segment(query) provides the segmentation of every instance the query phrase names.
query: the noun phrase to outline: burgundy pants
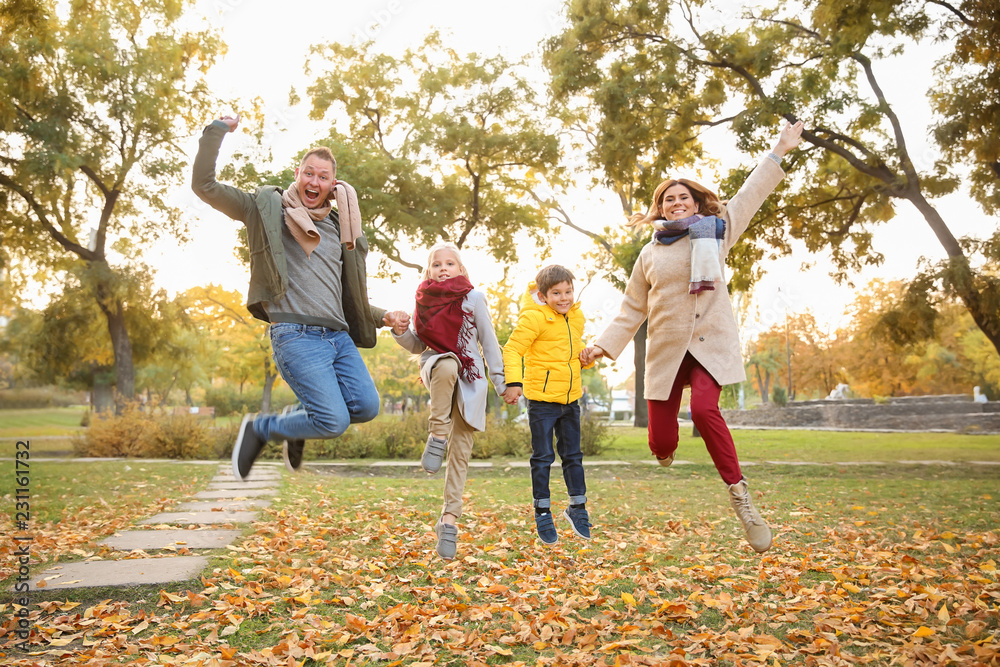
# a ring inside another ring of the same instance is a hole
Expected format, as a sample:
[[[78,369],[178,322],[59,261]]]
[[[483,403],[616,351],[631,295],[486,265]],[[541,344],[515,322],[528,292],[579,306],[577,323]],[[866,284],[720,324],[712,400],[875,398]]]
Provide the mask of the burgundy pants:
[[[691,354],[687,352],[678,371],[669,398],[665,400],[648,400],[648,437],[650,450],[656,457],[665,458],[673,454],[678,447],[679,435],[678,417],[684,385],[691,385],[691,402],[690,406],[692,419],[705,442],[716,468],[725,483],[730,485],[740,482],[742,475],[733,439],[719,408],[721,387]]]

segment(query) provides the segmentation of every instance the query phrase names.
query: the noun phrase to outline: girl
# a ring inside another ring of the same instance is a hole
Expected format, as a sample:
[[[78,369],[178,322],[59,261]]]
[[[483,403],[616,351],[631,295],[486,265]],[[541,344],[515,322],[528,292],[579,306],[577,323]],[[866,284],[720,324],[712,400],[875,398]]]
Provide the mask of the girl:
[[[421,460],[422,467],[429,473],[437,473],[447,450],[448,459],[442,514],[435,527],[438,554],[445,559],[454,559],[457,549],[457,518],[461,516],[463,491],[473,444],[473,432],[485,430],[487,393],[486,366],[491,381],[499,395],[505,392],[503,360],[484,295],[472,287],[456,246],[450,243],[442,243],[431,247],[422,283],[417,288],[415,313],[412,330],[403,323],[393,325],[393,337],[405,349],[420,356],[419,361],[421,379],[430,392],[429,434]]]
[[[784,154],[800,142],[802,121],[784,126],[771,153],[763,159],[734,197],[725,204],[709,189],[686,179],[664,181],[656,188],[649,212],[632,215],[630,226],[653,225],[655,238],[641,250],[628,282],[620,313],[594,344],[580,354],[585,364],[605,355],[614,360],[648,317],[645,388],[649,411],[648,437],[650,449],[662,466],[671,466],[678,443],[678,416],[684,385],[691,385],[691,415],[730,494],[730,500],[751,545],[758,553],[771,548],[771,531],[752,503],[746,480],[742,474],[732,437],[718,407],[721,386],[746,380],[738,334],[724,275],[725,256],[748,226],[752,217],[785,174],[779,165]]]

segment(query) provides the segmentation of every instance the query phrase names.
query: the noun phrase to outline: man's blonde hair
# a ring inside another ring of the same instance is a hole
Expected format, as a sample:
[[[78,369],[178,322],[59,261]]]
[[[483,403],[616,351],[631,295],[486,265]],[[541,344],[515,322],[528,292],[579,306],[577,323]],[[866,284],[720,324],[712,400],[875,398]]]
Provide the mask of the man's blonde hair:
[[[303,167],[302,166],[309,157],[314,156],[332,163],[333,176],[336,177],[337,167],[337,162],[332,152],[328,147],[322,146],[318,146],[312,148],[305,154],[300,162],[299,168]]]
[[[429,271],[434,259],[435,254],[441,251],[447,251],[452,253],[456,258],[460,267],[461,274],[467,278],[469,277],[467,270],[461,258],[459,249],[454,243],[448,242],[440,242],[430,247],[427,261],[423,273],[423,280],[430,279]]]

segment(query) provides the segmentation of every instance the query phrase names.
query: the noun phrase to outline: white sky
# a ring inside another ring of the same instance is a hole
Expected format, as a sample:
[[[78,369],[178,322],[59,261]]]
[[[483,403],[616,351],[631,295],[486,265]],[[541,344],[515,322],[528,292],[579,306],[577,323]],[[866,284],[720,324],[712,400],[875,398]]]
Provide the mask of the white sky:
[[[542,40],[560,30],[562,0],[509,0],[504,3],[471,2],[467,0],[361,0],[325,3],[290,0],[277,4],[263,0],[202,0],[198,8],[229,46],[227,56],[209,74],[215,93],[224,98],[261,98],[276,127],[269,141],[277,166],[287,166],[296,153],[322,134],[320,127],[306,118],[307,103],[292,109],[286,103],[293,83],[306,99],[302,70],[311,44],[375,38],[377,48],[394,54],[420,43],[431,28],[441,29],[449,46],[459,53],[502,54],[513,60],[536,49]],[[157,270],[157,282],[171,293],[212,282],[245,293],[248,274],[232,254],[237,224],[196,200],[186,183],[177,192],[175,201],[190,212],[194,242],[180,247],[173,243],[162,244],[147,256]],[[826,270],[827,259],[806,254],[800,247],[794,256],[764,263],[768,274],[754,293],[758,319],[748,329],[765,329],[788,313],[809,311],[831,332],[845,323],[844,309],[853,299],[852,289],[835,285]],[[914,81],[914,73],[927,73],[937,53],[924,48],[894,62],[875,65],[889,100],[899,111],[912,154],[920,161],[934,160],[935,154],[927,143],[928,103],[924,92],[931,81]],[[875,248],[885,254],[886,263],[854,278],[859,288],[875,277],[900,278],[912,276],[921,255],[941,260],[944,251],[924,221],[910,205],[900,202],[895,219],[878,230]],[[595,193],[568,203],[575,221],[594,231],[622,220],[621,208],[611,193]],[[967,204],[961,194],[937,203],[954,233],[984,235],[995,222]],[[617,311],[621,295],[609,285],[593,284],[584,292],[583,305],[589,319],[588,334],[594,336]],[[560,263],[577,270],[590,242],[576,231],[558,231],[546,263]],[[416,276],[404,271],[404,283],[396,286],[377,280],[370,285],[372,301],[388,308],[411,309]],[[469,249],[463,253],[474,283],[484,286],[497,282],[503,274],[493,259]],[[722,171],[747,158],[727,148],[732,143],[722,128],[708,137],[709,153],[718,158]],[[522,252],[525,262],[516,270],[526,284],[539,266],[532,252]],[[224,145],[219,164],[223,165],[240,140],[232,134]],[[420,264],[424,258],[421,249],[402,253]],[[627,375],[632,365],[627,362],[611,376]],[[190,138],[189,147],[192,160],[197,146],[197,135]],[[799,267],[804,261],[815,265],[807,271]]]

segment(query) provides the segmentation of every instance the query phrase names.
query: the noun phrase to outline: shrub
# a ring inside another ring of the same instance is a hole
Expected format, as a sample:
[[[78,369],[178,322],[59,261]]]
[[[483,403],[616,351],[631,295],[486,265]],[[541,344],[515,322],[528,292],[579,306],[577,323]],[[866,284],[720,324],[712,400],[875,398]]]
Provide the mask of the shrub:
[[[526,458],[531,452],[530,433],[525,423],[514,422],[491,414],[487,416],[486,431],[475,433],[472,459],[488,459],[494,456],[516,458]]]
[[[74,392],[63,390],[57,387],[39,387],[35,388],[0,389],[0,409],[34,409],[56,407],[64,407],[85,404],[87,395],[83,392]]]
[[[217,387],[209,387],[205,393],[205,405],[214,408],[216,416],[224,416],[259,411],[262,400],[262,389],[258,387],[251,387],[240,394],[237,388],[229,385]]]
[[[611,428],[607,422],[599,419],[588,416],[588,417],[581,419],[581,451],[585,457],[600,456],[606,448],[612,445],[615,439],[611,434]]]
[[[783,387],[775,386],[772,395],[772,400],[774,404],[780,407],[786,406],[788,401],[786,391]]]
[[[214,456],[213,443],[208,428],[191,415],[155,417],[130,405],[121,415],[94,415],[87,431],[73,440],[74,451],[80,456],[109,457],[194,458]],[[227,452],[233,440],[229,440]]]

